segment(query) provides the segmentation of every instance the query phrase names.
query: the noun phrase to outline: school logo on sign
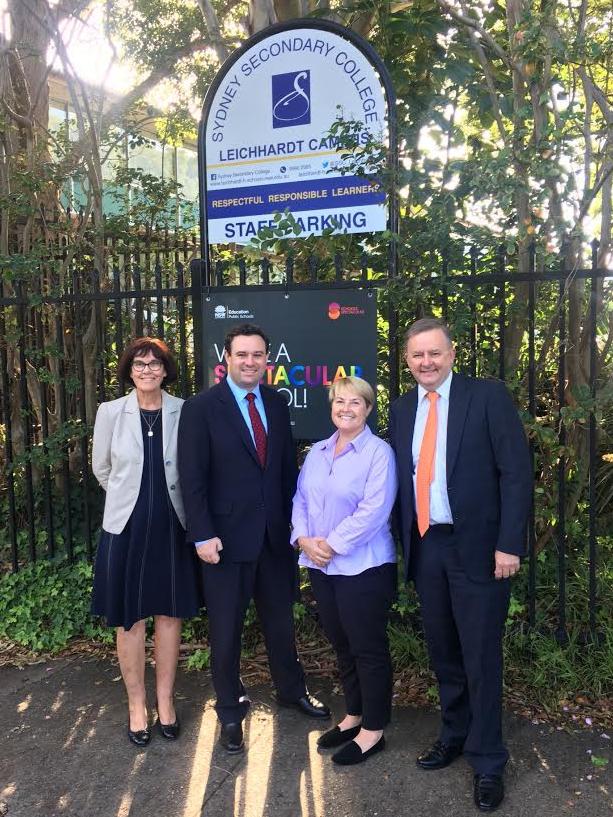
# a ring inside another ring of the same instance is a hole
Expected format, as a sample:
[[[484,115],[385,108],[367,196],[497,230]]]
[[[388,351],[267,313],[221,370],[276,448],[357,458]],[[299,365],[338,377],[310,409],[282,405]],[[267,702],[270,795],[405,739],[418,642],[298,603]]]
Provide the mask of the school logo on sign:
[[[310,70],[272,75],[272,120],[273,129],[302,125],[307,125],[311,123],[310,76]]]

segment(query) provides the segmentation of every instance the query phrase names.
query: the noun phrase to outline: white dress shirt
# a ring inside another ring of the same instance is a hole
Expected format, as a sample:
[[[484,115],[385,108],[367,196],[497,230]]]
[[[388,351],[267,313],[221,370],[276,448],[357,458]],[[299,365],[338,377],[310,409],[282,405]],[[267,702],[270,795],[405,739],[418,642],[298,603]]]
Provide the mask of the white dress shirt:
[[[449,407],[449,400],[452,371],[447,378],[436,390],[439,396],[436,402],[437,412],[437,428],[436,445],[434,461],[434,477],[430,487],[430,524],[453,524],[453,520],[447,492],[446,461],[447,439],[447,430]],[[427,397],[428,391],[418,384],[418,402],[412,444],[414,498],[417,494],[416,483],[416,475],[420,449],[427,419],[430,403]]]

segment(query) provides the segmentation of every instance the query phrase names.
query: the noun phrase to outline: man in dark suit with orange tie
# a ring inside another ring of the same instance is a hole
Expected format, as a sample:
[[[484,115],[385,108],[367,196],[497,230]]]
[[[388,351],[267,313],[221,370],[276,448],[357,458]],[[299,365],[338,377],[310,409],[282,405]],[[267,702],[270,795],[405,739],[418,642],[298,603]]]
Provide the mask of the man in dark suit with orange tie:
[[[439,319],[425,318],[414,323],[406,333],[406,360],[418,387],[400,398],[391,407],[390,428],[399,473],[399,519],[407,576],[414,579],[420,600],[424,630],[431,660],[438,681],[441,707],[441,729],[436,743],[417,758],[417,765],[426,771],[444,768],[462,753],[474,770],[473,788],[475,805],[482,811],[493,811],[504,799],[502,774],[509,755],[502,739],[502,639],[510,595],[510,578],[519,570],[531,500],[532,475],[526,438],[519,416],[504,385],[499,381],[470,378],[451,372],[455,354],[448,327]]]
[[[245,614],[253,598],[264,635],[277,701],[314,718],[328,718],[329,709],[308,693],[295,645],[292,609],[297,593],[296,555],[289,543],[291,508],[297,475],[295,448],[291,432],[288,407],[282,395],[259,383],[266,369],[270,341],[259,327],[244,323],[229,332],[225,340],[226,379],[184,403],[178,434],[179,471],[187,521],[187,540],[194,543],[202,563],[204,595],[208,615],[212,678],[217,697],[216,709],[221,725],[220,744],[230,753],[243,751],[242,722],[250,705],[240,678],[241,637]]]

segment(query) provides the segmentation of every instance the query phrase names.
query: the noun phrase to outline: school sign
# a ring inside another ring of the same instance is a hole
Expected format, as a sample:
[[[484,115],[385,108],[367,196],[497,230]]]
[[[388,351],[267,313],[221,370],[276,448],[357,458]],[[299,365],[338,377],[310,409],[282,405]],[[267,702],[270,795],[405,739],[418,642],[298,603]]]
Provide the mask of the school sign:
[[[205,245],[249,242],[262,228],[275,225],[274,215],[289,210],[301,229],[300,236],[319,235],[325,231],[355,233],[385,230],[388,225],[386,196],[379,179],[365,167],[365,175],[354,175],[338,144],[338,137],[329,131],[337,120],[353,123],[360,145],[373,140],[388,143],[391,88],[387,74],[375,52],[366,42],[341,26],[323,21],[302,20],[272,27],[250,39],[224,63],[205,100],[199,140],[201,223]]]

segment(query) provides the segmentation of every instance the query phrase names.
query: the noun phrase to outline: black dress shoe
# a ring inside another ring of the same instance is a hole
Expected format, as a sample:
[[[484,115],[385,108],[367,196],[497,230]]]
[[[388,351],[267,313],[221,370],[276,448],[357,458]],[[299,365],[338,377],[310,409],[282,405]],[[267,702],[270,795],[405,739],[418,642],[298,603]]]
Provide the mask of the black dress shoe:
[[[326,719],[330,717],[331,713],[329,707],[324,704],[309,693],[307,691],[305,695],[294,701],[287,701],[277,696],[277,701],[281,706],[295,708],[308,717]]]
[[[338,725],[320,736],[317,741],[317,745],[321,748],[332,748],[340,746],[356,737],[361,729],[361,725],[360,725],[343,730],[341,730]]]
[[[226,724],[222,724],[219,740],[220,745],[230,754],[235,754],[244,751],[244,744],[242,727],[241,723],[230,723]]]
[[[497,775],[474,774],[474,799],[475,805],[479,810],[487,812],[493,811],[499,807],[504,798],[504,787],[502,777]]]
[[[385,739],[382,735],[378,742],[369,749],[363,752],[358,744],[353,740],[332,756],[332,761],[338,765],[354,765],[363,762],[373,755],[381,751],[385,748]]]
[[[159,718],[157,722],[160,733],[165,739],[170,740],[176,740],[180,733],[180,724],[177,716],[173,724],[163,724]]]
[[[144,747],[148,745],[151,739],[151,730],[149,726],[141,730],[132,730],[128,724],[127,732],[129,740],[135,745],[139,747]]]
[[[449,746],[441,741],[436,741],[430,749],[420,754],[416,760],[416,764],[421,768],[427,770],[435,770],[444,768],[454,761],[458,756],[462,754],[462,748],[459,746]]]

